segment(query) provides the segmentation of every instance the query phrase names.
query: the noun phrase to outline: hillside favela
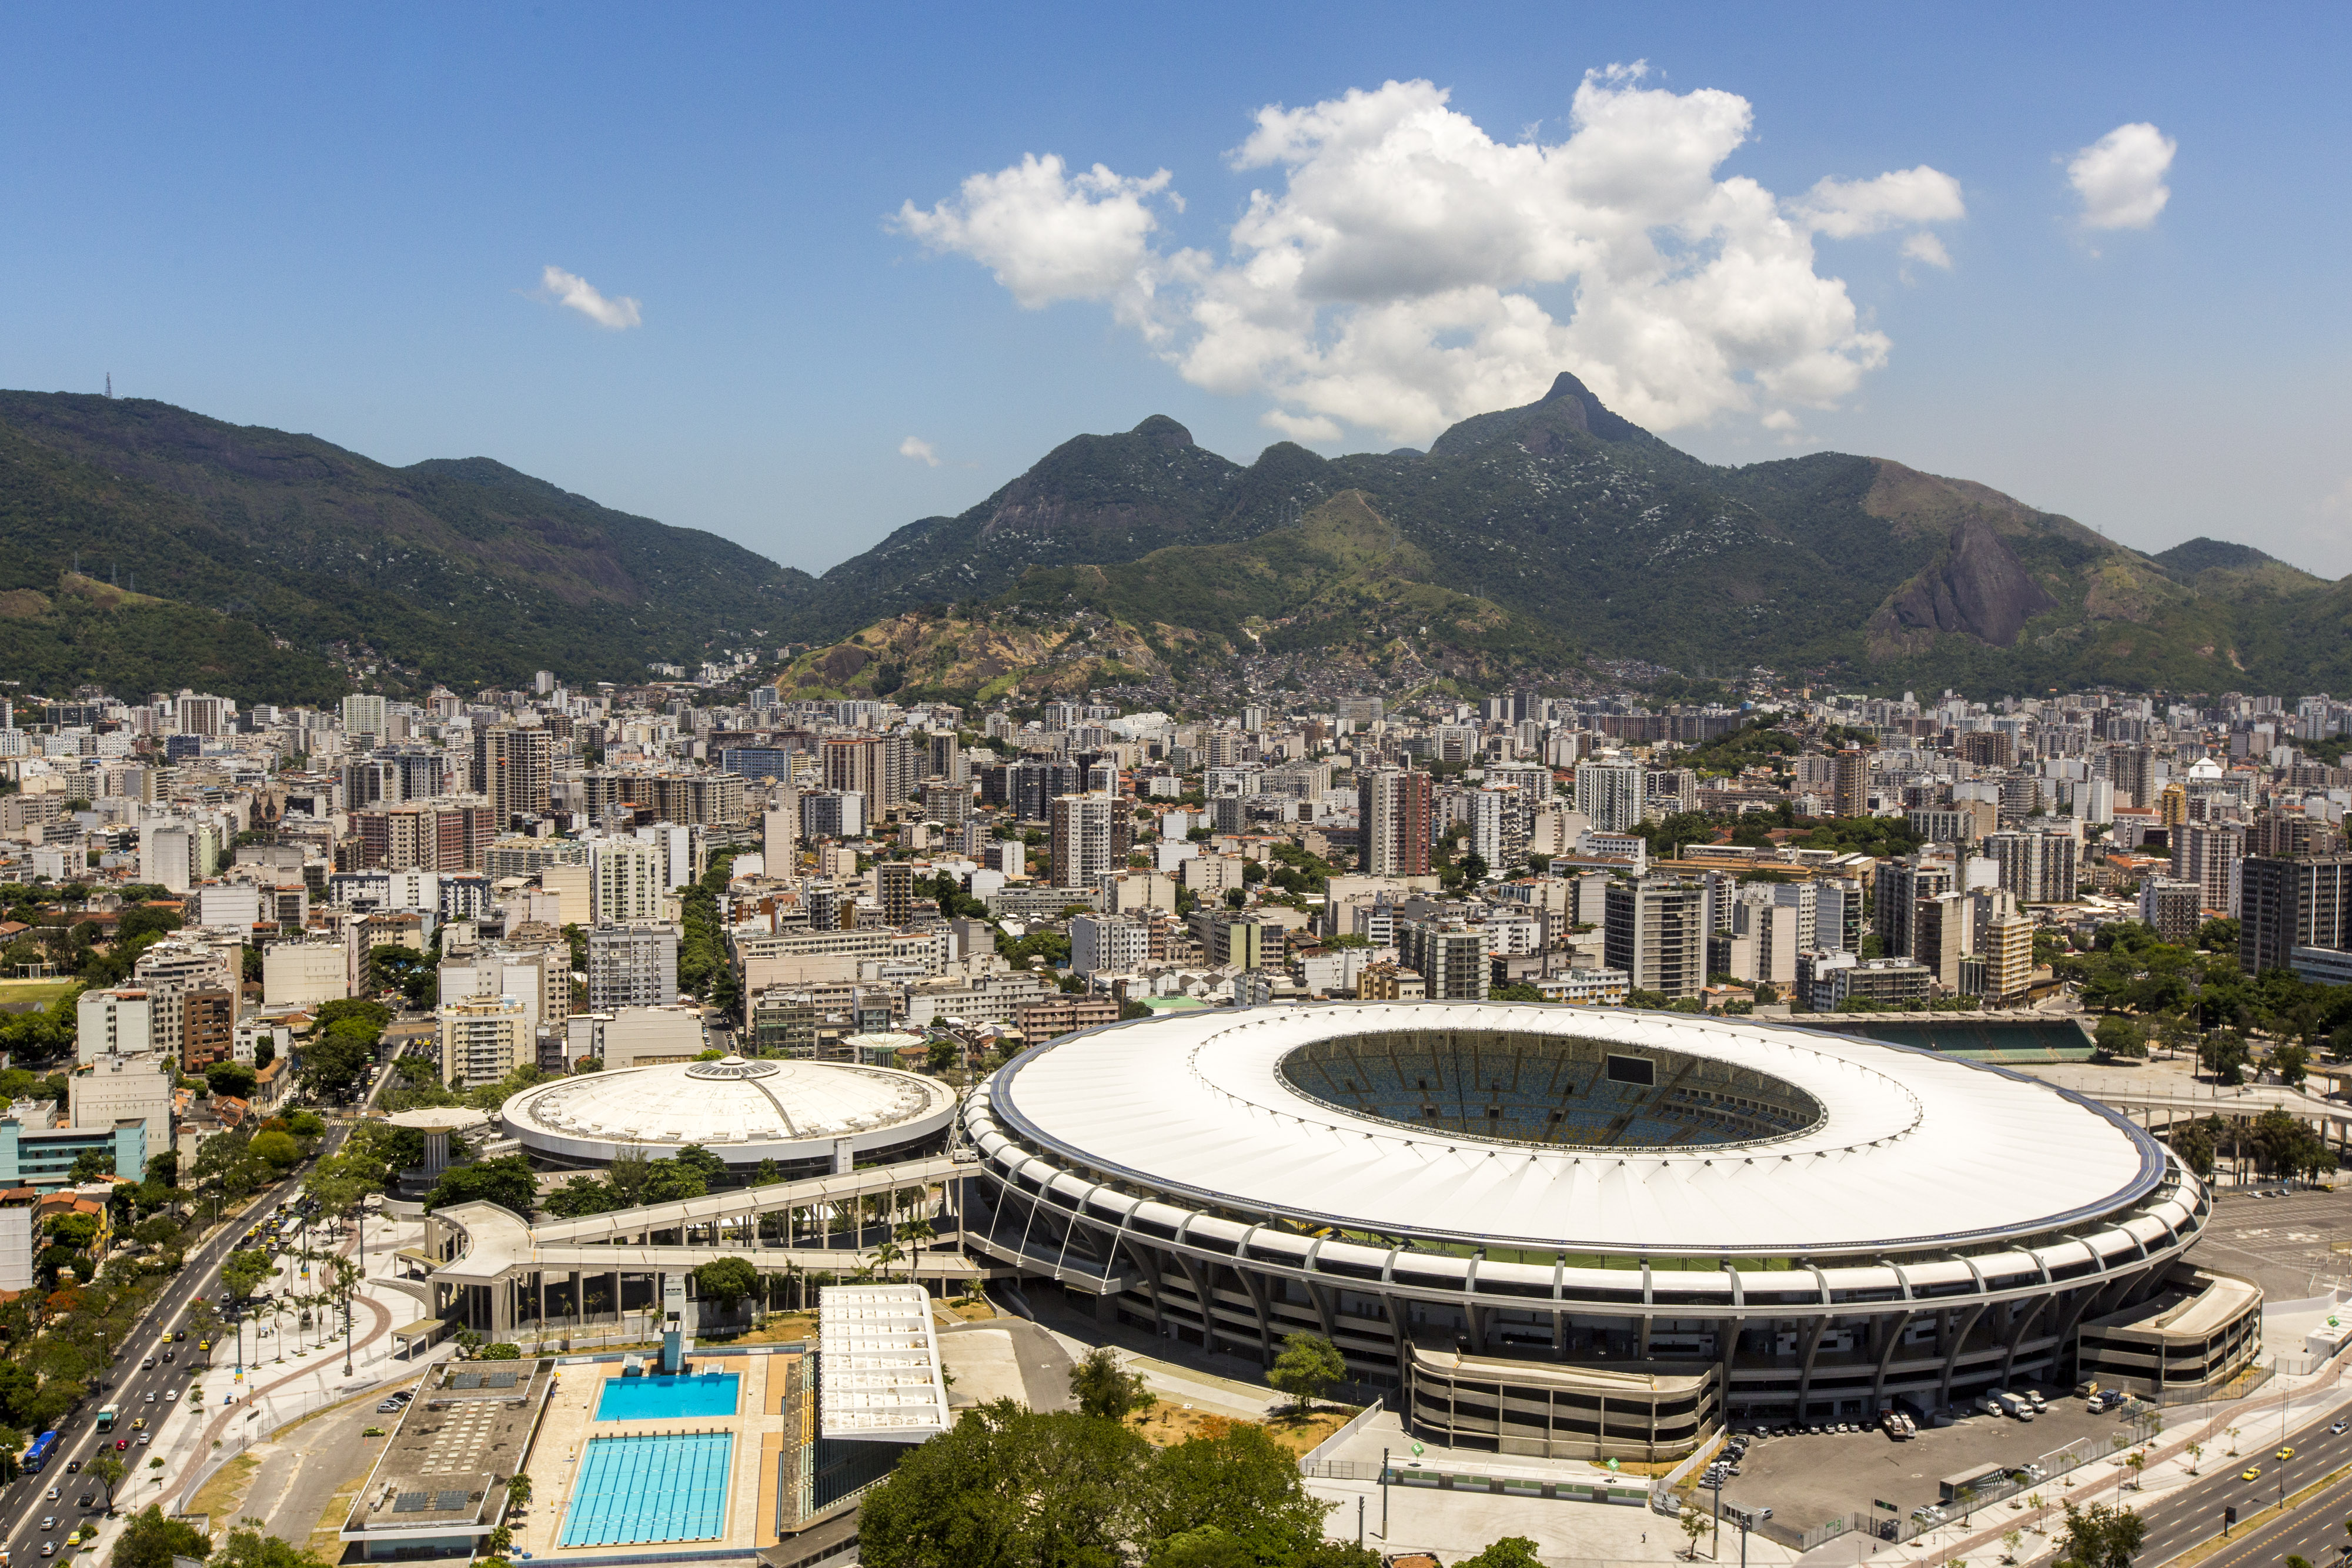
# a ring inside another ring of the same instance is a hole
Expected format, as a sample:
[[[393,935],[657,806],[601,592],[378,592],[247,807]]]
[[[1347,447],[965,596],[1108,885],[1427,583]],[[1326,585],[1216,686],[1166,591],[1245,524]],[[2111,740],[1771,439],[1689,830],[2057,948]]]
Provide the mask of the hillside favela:
[[[2229,117],[2174,86],[2185,39],[2117,46],[2074,106],[1998,126],[1931,99],[2067,80],[1928,16],[1830,47],[1846,101],[1778,34],[1809,9],[1612,23],[1569,49],[1538,15],[1496,8],[1475,48],[1371,18],[1389,67],[1334,55],[1310,17],[1225,17],[1284,45],[1250,69],[1176,44],[1129,102],[985,86],[1091,77],[1164,42],[1124,19],[1083,40],[940,13],[919,41],[800,11],[591,12],[627,61],[513,17],[43,19],[33,116],[125,62],[150,101],[86,147],[30,152],[5,379],[0,432],[0,1568],[323,1568],[417,1560],[498,1568],[1582,1568],[1601,1564],[2313,1568],[2352,1551],[2352,502],[2336,429],[2342,323],[2219,237],[2260,219],[2212,163],[2250,135],[2324,147],[2344,126],[2264,89]],[[2352,42],[2339,16],[2197,39],[2200,74],[2301,73]],[[261,171],[298,209],[225,229],[197,191]],[[144,212],[173,234],[139,277],[108,253]],[[838,104],[773,101],[778,70]]]

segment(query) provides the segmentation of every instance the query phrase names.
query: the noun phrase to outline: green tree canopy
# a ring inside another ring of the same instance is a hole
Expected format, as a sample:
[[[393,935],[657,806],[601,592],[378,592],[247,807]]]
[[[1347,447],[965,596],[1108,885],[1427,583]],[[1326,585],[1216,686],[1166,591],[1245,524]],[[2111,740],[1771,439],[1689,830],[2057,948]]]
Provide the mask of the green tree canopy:
[[[299,1144],[289,1134],[280,1131],[268,1131],[255,1134],[250,1145],[251,1153],[278,1171],[289,1169],[301,1159],[301,1153]]]
[[[1126,1416],[1154,1402],[1140,1374],[1121,1367],[1115,1351],[1108,1346],[1097,1346],[1075,1364],[1071,1377],[1071,1390],[1084,1414],[1121,1421]]]
[[[207,1535],[194,1527],[163,1516],[159,1506],[152,1505],[130,1517],[117,1541],[110,1561],[112,1568],[171,1568],[173,1557],[181,1556],[202,1560],[209,1554],[212,1544]]]
[[[704,1296],[716,1300],[723,1310],[731,1312],[740,1301],[757,1292],[760,1276],[751,1262],[740,1257],[727,1257],[698,1266],[693,1271],[698,1289]]]
[[[207,1066],[204,1071],[205,1082],[212,1093],[240,1099],[251,1099],[257,1085],[257,1075],[251,1066],[236,1061],[223,1061]]]
[[[1332,1385],[1346,1381],[1348,1375],[1345,1361],[1330,1341],[1314,1333],[1292,1333],[1286,1338],[1285,1346],[1266,1375],[1270,1385],[1293,1396],[1299,1411],[1303,1413],[1317,1396]]]
[[[497,1204],[527,1219],[532,1215],[536,1194],[536,1178],[525,1156],[510,1155],[455,1166],[445,1172],[423,1201],[428,1210],[467,1202],[486,1201]]]

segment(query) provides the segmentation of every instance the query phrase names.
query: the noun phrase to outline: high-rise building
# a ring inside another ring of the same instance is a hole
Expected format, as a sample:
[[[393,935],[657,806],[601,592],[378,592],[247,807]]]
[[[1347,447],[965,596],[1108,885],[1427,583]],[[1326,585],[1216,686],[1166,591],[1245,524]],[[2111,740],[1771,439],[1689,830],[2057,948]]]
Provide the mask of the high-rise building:
[[[2240,823],[2184,821],[2172,828],[2172,870],[2174,878],[2193,883],[2200,887],[2204,908],[2229,915],[2238,915],[2240,867],[2244,852],[2245,830]]]
[[[1433,788],[1431,776],[1406,769],[1377,768],[1365,771],[1359,783],[1360,870],[1370,876],[1394,877],[1429,874],[1431,863]]]
[[[1493,873],[1507,874],[1525,865],[1527,860],[1528,821],[1524,797],[1519,789],[1490,784],[1470,796],[1470,847]]]
[[[1866,755],[1856,747],[1848,746],[1834,754],[1832,779],[1832,813],[1839,817],[1856,817],[1868,814],[1869,773]]]
[[[1948,863],[1897,858],[1880,864],[1874,879],[1874,924],[1886,956],[1911,956],[1915,912],[1919,899],[1934,897],[1955,888],[1955,869]]]
[[[1423,976],[1426,999],[1480,1000],[1486,998],[1490,971],[1486,934],[1455,922],[1433,919],[1400,921],[1397,929],[1401,964]]]
[[[345,695],[341,701],[341,718],[351,749],[366,749],[381,744],[390,734],[386,698],[375,694],[353,694]]]
[[[1150,938],[1149,926],[1142,920],[1125,916],[1080,915],[1070,921],[1071,972],[1084,978],[1098,972],[1125,974],[1140,968],[1150,960]]]
[[[1978,947],[1985,967],[1983,999],[1988,1006],[2014,1006],[2023,1001],[2031,983],[2032,969],[2032,921],[2021,914],[2009,913],[1992,918],[1978,932]]]
[[[2291,967],[2291,954],[2296,946],[2344,950],[2352,941],[2352,853],[2300,858],[2250,856],[2240,862],[2242,881],[2240,968],[2248,975]]]
[[[2192,946],[2203,919],[2202,887],[2195,882],[2149,874],[2140,883],[2137,904],[2138,916],[2164,943],[2179,946]]]
[[[627,925],[600,925],[588,933],[588,1006],[591,1011],[609,1012],[624,1007],[669,1006],[677,1000],[677,959],[680,934],[676,926],[656,922]]]
[[[1998,867],[1999,885],[2012,894],[2021,904],[2069,902],[2077,895],[2079,876],[2079,844],[2069,833],[2003,830],[1984,839],[1982,853]]]
[[[475,732],[471,785],[474,792],[486,798],[501,829],[510,825],[518,817],[541,815],[549,810],[553,779],[554,737],[543,727],[496,723]]]
[[[914,886],[914,868],[911,862],[901,861],[884,861],[875,865],[878,905],[884,924],[895,929],[906,925],[913,917]]]
[[[523,1062],[536,1062],[535,1042],[522,999],[512,996],[490,996],[442,1004],[436,1013],[443,1080],[455,1084],[478,1086],[503,1080]]]
[[[1971,903],[1965,894],[1948,892],[1918,901],[1912,918],[1912,950],[1908,956],[1929,969],[1936,984],[1948,993],[1960,990],[1960,961],[1973,954],[1970,923]]]
[[[186,989],[180,997],[181,1028],[180,1056],[183,1071],[201,1073],[206,1067],[233,1060],[237,1007],[236,993],[225,986]]]
[[[1629,831],[1642,824],[1648,809],[1646,770],[1639,762],[1612,755],[1578,763],[1575,774],[1575,808],[1588,819],[1594,831],[1613,833]]]
[[[658,920],[664,913],[665,895],[668,890],[666,855],[662,845],[639,839],[604,839],[591,841],[590,917],[597,925]]]
[[[1605,965],[1627,973],[1631,989],[1662,992],[1671,999],[1696,996],[1706,981],[1707,917],[1703,889],[1698,883],[1678,879],[1647,878],[1634,882],[1612,882],[1606,891],[1603,925]]]
[[[1129,821],[1123,800],[1110,793],[1059,795],[1049,803],[1052,873],[1055,885],[1063,887],[1092,887],[1096,878],[1123,866],[1127,853],[1119,829]]]

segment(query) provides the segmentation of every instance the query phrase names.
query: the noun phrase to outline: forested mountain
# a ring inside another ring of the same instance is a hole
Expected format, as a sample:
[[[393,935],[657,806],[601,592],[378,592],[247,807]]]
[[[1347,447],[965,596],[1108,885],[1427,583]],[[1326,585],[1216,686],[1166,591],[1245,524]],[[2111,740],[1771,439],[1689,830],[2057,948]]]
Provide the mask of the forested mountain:
[[[2025,691],[2090,682],[2183,690],[2352,688],[2352,581],[2330,584],[2247,547],[2200,538],[2151,558],[1982,486],[1840,453],[1724,468],[1690,456],[1611,412],[1568,373],[1540,401],[1462,421],[1429,448],[1328,458],[1283,442],[1244,466],[1201,448],[1177,422],[1158,415],[1122,434],[1076,436],[960,517],[923,518],[814,579],[713,536],[616,512],[480,457],[391,468],[311,437],[225,424],[157,402],[0,392],[0,665],[29,690],[94,681],[127,692],[197,685],[252,699],[325,700],[371,665],[385,689],[515,684],[544,666],[575,680],[642,678],[648,661],[691,663],[713,648],[804,643],[791,677],[802,690],[983,689],[1181,675],[1232,660],[1311,654],[1383,680],[1444,676],[1469,688],[1612,658],[1718,678],[1757,667],[1859,687]]]
[[[1286,442],[1244,469],[1192,446],[1181,425],[1157,416],[1123,435],[1078,437],[961,517],[919,522],[820,579],[824,609],[797,624],[812,635],[835,636],[925,603],[959,603],[968,622],[986,623],[991,608],[1083,611],[1109,619],[1134,643],[1178,663],[1279,646],[1328,645],[1371,661],[1408,616],[1334,619],[1330,573],[1286,566],[1285,536],[1343,494],[1397,541],[1382,578],[1486,604],[1492,621],[1467,661],[1459,643],[1430,651],[1468,680],[1582,655],[1640,660],[1690,674],[1727,676],[1758,666],[1855,685],[2019,692],[2087,682],[2189,690],[2352,685],[2352,586],[2327,584],[2250,548],[2201,538],[2151,558],[1979,484],[1923,474],[1889,460],[1829,453],[1729,469],[1693,458],[1610,412],[1571,374],[1536,403],[1465,419],[1422,452],[1322,457]],[[1367,603],[1400,608],[1393,591],[1371,591]]]
[[[352,673],[373,664],[383,686],[513,685],[547,667],[576,679],[644,679],[648,660],[695,662],[709,649],[775,636],[811,580],[715,536],[619,513],[481,457],[390,467],[310,436],[226,424],[159,402],[5,392],[0,402],[0,666],[27,689],[55,690],[89,680],[128,693],[195,685],[253,700],[321,701],[353,688]]]

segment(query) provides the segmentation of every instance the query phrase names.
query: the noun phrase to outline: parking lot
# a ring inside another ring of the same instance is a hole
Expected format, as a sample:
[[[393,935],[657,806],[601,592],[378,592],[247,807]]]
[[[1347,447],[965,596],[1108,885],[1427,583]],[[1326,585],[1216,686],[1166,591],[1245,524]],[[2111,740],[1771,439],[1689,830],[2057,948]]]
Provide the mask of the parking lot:
[[[2188,1258],[2190,1263],[2254,1281],[2273,1301],[2295,1301],[2320,1294],[2352,1273],[2352,1253],[2335,1251],[2337,1246],[2352,1246],[2352,1184],[2340,1184],[2336,1192],[2306,1187],[2275,1197],[2224,1188],[2216,1193],[2214,1216]]]
[[[1897,1443],[1874,1427],[1852,1434],[1754,1437],[1739,1473],[1722,1489],[1725,1504],[1748,1509],[1771,1507],[1776,1522],[1806,1531],[1833,1516],[1873,1508],[1880,1500],[1896,1505],[1893,1514],[1875,1509],[1880,1517],[1908,1517],[1915,1508],[1941,1501],[1938,1482],[1945,1477],[2001,1462],[2018,1468],[2086,1437],[2130,1436],[2133,1428],[2111,1413],[2093,1415],[2081,1399],[2060,1396],[2031,1424],[2002,1416],[1969,1415],[1940,1429],[1921,1423],[1917,1437]],[[1711,1505],[1712,1493],[1700,1493],[1701,1504]]]

